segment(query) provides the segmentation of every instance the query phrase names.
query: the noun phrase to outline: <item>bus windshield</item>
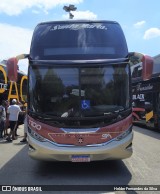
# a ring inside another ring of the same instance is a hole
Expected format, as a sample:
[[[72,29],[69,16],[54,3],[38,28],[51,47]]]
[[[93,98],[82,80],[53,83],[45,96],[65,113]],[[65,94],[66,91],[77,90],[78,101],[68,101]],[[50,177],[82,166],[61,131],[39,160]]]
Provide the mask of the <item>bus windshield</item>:
[[[128,52],[125,38],[121,28],[119,24],[115,22],[78,22],[74,21],[69,23],[65,22],[53,23],[52,22],[46,23],[42,23],[37,26],[34,32],[31,47],[30,54],[31,60],[72,60],[76,59],[80,60],[101,59],[106,59],[127,58]]]
[[[45,65],[43,66],[30,66],[29,73],[30,71],[29,80],[30,84],[29,89],[29,94],[30,98],[29,103],[29,109],[33,112],[38,113],[42,113],[46,115],[51,115],[60,118],[82,118],[104,116],[111,113],[124,110],[129,108],[129,68],[128,64],[120,65],[111,65],[92,67],[81,67],[83,66],[75,67],[53,67]]]

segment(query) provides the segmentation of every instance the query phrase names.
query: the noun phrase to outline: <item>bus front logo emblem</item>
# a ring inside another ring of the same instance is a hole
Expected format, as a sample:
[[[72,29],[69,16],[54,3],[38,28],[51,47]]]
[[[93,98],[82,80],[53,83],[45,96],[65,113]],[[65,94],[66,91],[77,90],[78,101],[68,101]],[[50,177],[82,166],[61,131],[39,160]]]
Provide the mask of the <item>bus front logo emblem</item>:
[[[79,144],[83,143],[83,138],[79,138],[78,141]]]
[[[109,134],[102,134],[102,139],[105,139],[110,138],[111,140],[112,136]]]

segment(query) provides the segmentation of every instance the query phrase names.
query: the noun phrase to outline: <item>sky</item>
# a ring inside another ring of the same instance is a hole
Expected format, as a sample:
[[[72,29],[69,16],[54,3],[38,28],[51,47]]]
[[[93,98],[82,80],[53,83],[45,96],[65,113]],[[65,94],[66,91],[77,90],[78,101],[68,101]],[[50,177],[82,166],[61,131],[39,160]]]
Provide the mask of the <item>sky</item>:
[[[128,50],[131,52],[140,52],[151,56],[155,56],[160,54],[160,10],[159,12],[160,4],[160,0],[0,0],[0,61],[16,56],[23,53],[27,54],[29,53],[32,36],[34,29],[38,23],[46,21],[62,20],[69,19],[68,14],[63,10],[63,6],[72,4],[76,6],[77,10],[73,12],[74,18],[72,19],[83,19],[104,20],[108,20],[117,21],[121,26],[125,35],[128,46]],[[28,66],[28,62],[26,59],[19,62],[19,69],[27,73]]]

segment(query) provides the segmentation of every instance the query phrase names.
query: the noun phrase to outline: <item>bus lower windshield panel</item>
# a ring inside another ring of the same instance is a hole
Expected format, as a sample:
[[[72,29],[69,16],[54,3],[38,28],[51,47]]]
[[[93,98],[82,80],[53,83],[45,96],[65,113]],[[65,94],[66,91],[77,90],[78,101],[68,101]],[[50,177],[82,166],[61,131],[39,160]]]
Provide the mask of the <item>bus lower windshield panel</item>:
[[[37,115],[43,115],[42,119],[47,120],[59,126],[66,127],[95,127],[101,123],[105,124],[111,122],[111,119],[115,119],[115,117],[111,117],[118,112],[122,112],[131,108],[131,104],[129,100],[130,93],[129,90],[129,66],[125,64],[126,65],[116,65],[92,67],[73,67],[59,68],[48,66],[30,66],[29,85],[29,111]]]

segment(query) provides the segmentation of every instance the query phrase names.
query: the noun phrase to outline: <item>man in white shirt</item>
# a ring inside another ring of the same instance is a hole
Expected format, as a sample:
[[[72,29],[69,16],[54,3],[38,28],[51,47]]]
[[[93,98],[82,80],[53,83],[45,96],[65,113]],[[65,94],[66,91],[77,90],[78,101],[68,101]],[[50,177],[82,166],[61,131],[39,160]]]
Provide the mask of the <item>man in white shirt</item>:
[[[19,113],[22,112],[20,108],[16,103],[17,103],[17,100],[15,99],[12,100],[12,105],[9,106],[7,112],[9,115],[9,120],[10,128],[11,130],[9,135],[6,140],[9,141],[15,140],[15,129],[17,124],[18,118]],[[12,139],[10,138],[12,135]]]

